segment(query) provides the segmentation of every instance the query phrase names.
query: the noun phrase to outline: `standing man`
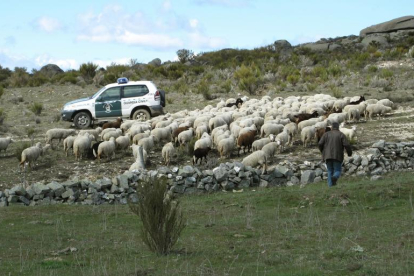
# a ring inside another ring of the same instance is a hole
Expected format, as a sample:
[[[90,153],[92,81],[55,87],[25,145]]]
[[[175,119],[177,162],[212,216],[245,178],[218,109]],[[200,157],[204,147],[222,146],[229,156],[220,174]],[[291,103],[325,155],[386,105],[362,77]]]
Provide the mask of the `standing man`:
[[[346,149],[348,156],[352,156],[352,150],[349,142],[347,138],[343,133],[339,131],[339,123],[335,122],[332,125],[332,130],[325,133],[322,137],[318,144],[320,150],[322,154],[322,158],[326,163],[328,174],[328,187],[335,186],[341,174],[342,164],[344,157],[344,148]]]

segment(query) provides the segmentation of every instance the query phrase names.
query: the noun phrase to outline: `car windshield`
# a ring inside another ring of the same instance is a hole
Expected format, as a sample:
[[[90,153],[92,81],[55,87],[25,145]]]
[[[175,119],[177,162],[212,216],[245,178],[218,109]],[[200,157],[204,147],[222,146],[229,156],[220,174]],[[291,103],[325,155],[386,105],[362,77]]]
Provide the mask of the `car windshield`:
[[[102,88],[92,96],[89,98],[91,99],[95,98],[106,88],[104,87]]]

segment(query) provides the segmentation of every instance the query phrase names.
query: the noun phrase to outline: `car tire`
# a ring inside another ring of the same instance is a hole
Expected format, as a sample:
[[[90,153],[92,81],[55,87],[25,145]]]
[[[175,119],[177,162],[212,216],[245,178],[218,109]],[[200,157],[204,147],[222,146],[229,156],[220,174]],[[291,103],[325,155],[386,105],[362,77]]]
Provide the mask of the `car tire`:
[[[146,121],[150,119],[150,114],[147,110],[143,109],[137,109],[133,114],[132,119],[135,120]]]
[[[76,128],[85,129],[90,127],[92,122],[91,117],[87,112],[80,112],[76,114],[74,118],[74,123]]]

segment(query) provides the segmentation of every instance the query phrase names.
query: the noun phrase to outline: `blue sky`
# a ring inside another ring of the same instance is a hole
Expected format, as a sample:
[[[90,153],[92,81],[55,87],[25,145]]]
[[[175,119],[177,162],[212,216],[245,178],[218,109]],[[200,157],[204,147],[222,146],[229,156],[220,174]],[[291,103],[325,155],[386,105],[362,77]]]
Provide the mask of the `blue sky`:
[[[285,39],[294,45],[301,43],[310,42],[323,38],[351,35],[358,35],[360,30],[369,26],[399,17],[413,14],[414,3],[410,0],[391,1],[351,0],[330,1],[294,0],[284,1],[272,0],[119,0],[115,1],[82,0],[61,1],[51,0],[20,0],[18,7],[15,1],[0,0],[0,65],[12,69],[17,66],[32,69],[38,69],[49,63],[58,64],[63,70],[78,69],[81,63],[92,62],[104,67],[112,63],[127,64],[131,58],[145,64],[155,58],[159,58],[164,62],[168,60],[176,60],[176,51],[180,49],[189,49],[197,53],[229,48],[249,49],[270,44],[279,39]]]

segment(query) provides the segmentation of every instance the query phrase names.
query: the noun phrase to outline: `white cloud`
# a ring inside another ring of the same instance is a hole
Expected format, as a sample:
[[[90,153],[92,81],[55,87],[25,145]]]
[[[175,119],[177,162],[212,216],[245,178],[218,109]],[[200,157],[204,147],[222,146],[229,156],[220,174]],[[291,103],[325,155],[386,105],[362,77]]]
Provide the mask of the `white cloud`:
[[[188,35],[190,46],[195,48],[214,49],[220,48],[226,45],[226,41],[224,39],[213,37],[204,36],[203,34],[196,32],[192,33]]]
[[[36,20],[36,24],[37,28],[43,31],[50,33],[62,29],[62,24],[57,19],[48,17],[42,17]]]
[[[170,0],[167,0],[163,2],[162,5],[163,10],[168,11],[172,9],[172,5]]]
[[[173,48],[182,47],[183,43],[180,39],[171,37],[167,35],[159,34],[141,34],[133,33],[125,30],[124,34],[115,37],[115,40],[119,42],[124,43],[128,45],[132,45],[149,46],[155,48]]]
[[[72,59],[58,59],[51,57],[47,55],[40,55],[35,58],[36,67],[40,68],[41,67],[48,64],[54,64],[58,66],[63,70],[75,69],[79,69],[79,64],[76,60]]]
[[[253,1],[254,0],[195,0],[193,1],[197,4],[204,5],[215,5],[233,7],[242,7],[251,6]]]
[[[195,29],[197,28],[199,23],[197,19],[190,19],[189,22],[191,28]]]
[[[25,67],[29,69],[33,68],[35,67],[35,63],[30,59],[23,55],[18,55],[14,53],[7,49],[0,49],[0,63],[2,67],[6,67],[12,70],[16,67]]]

